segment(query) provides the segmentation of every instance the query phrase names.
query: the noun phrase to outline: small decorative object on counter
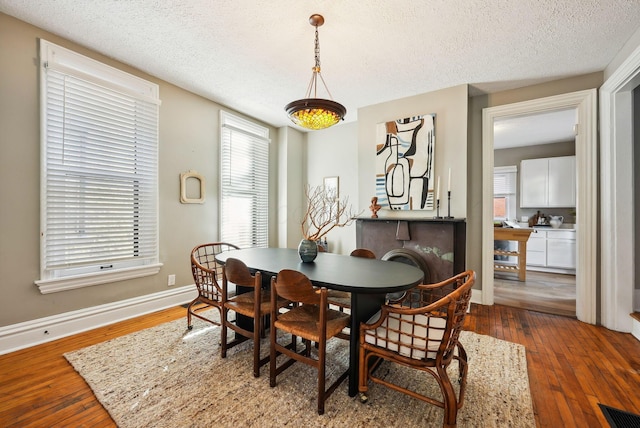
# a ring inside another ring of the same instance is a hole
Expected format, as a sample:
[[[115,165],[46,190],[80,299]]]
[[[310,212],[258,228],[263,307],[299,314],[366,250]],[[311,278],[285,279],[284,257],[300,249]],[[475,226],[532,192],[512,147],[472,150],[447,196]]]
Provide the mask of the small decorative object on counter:
[[[539,226],[543,226],[549,225],[547,217],[542,213],[538,210],[537,213],[530,217],[529,220],[529,227],[532,227],[537,225]]]
[[[376,197],[372,197],[371,202],[371,204],[369,208],[370,209],[372,213],[371,218],[378,218],[377,212],[381,209],[381,205],[378,205],[377,200],[378,202],[378,198]]]
[[[564,218],[562,217],[564,216],[550,216],[549,225],[550,223],[551,227],[556,229],[560,227],[563,223]]]

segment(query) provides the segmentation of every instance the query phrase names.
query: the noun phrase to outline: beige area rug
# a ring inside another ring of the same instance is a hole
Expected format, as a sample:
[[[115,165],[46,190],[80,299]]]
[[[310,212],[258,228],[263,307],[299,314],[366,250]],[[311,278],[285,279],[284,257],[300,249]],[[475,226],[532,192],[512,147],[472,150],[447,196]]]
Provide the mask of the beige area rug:
[[[220,328],[196,319],[192,331],[187,331],[185,319],[171,322],[69,353],[64,356],[92,388],[96,396],[120,427],[269,427],[273,426],[340,427],[442,427],[442,409],[376,384],[369,387],[369,401],[365,404],[347,394],[347,381],[343,382],[326,403],[324,416],[316,415],[316,370],[298,362],[279,376],[277,387],[269,388],[268,365],[263,366],[260,379],[252,376],[252,344],[247,342],[231,350],[225,359],[221,359],[218,345]],[[464,406],[458,414],[458,427],[535,427],[524,346],[469,332],[463,332],[461,339],[468,353],[469,365],[468,384]],[[419,389],[438,391],[437,385],[428,374],[421,374],[384,363],[378,370],[386,376]],[[327,375],[330,380],[346,369],[348,360],[348,343],[339,339],[331,339]],[[263,354],[268,353],[268,339],[264,339]],[[453,374],[458,369],[450,367]]]

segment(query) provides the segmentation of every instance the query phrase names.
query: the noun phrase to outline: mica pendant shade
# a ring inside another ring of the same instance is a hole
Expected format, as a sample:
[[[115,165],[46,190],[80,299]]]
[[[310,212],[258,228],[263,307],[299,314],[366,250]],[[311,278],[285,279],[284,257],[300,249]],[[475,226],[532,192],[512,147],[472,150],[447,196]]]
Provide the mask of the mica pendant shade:
[[[318,27],[324,23],[324,19],[321,15],[315,14],[309,18],[309,23],[316,28],[315,33],[315,65],[312,69],[313,73],[305,98],[293,101],[285,106],[287,114],[294,124],[312,130],[318,130],[327,128],[336,124],[346,116],[346,108],[341,104],[330,99],[317,98],[317,83],[319,78],[331,98],[331,95],[321,74],[319,51]]]

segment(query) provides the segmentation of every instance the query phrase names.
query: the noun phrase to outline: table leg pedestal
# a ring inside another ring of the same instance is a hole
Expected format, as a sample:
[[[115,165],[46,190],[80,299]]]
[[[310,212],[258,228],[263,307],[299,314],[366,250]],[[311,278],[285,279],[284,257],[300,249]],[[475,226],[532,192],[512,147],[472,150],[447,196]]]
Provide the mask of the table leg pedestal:
[[[351,293],[351,312],[349,370],[349,386],[348,393],[350,397],[356,396],[358,392],[359,354],[359,331],[360,323],[368,321],[381,307],[384,303],[386,294],[363,294]]]

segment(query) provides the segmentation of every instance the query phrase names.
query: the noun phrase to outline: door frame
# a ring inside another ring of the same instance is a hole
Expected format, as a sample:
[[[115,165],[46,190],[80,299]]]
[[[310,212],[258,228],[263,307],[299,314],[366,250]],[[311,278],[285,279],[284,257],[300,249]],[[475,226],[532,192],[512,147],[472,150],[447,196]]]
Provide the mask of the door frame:
[[[577,114],[576,157],[576,237],[577,241],[576,268],[576,317],[586,323],[595,324],[597,320],[596,297],[598,282],[597,254],[598,242],[598,173],[597,118],[597,89],[587,90],[483,109],[482,142],[483,148],[482,249],[482,304],[494,305],[493,213],[494,124],[496,120],[533,114],[576,108]]]
[[[636,215],[634,205],[634,144],[633,91],[640,86],[640,46],[623,63],[605,82],[600,90],[601,150],[601,230],[602,260],[601,277],[602,289],[601,293],[602,307],[601,324],[610,329],[623,332],[632,332],[633,323],[630,313],[634,311],[634,298],[639,299],[640,291],[635,289],[636,280],[635,275],[636,254],[635,241]]]

